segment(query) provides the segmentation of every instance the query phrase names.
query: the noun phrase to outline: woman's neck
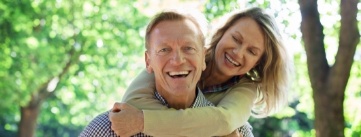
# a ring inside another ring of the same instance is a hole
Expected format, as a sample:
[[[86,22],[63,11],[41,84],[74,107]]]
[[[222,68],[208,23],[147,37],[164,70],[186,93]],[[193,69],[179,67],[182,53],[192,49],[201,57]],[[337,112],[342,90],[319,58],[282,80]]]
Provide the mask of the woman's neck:
[[[216,69],[214,65],[213,67],[207,67],[203,73],[205,75],[202,75],[200,82],[200,88],[203,89],[207,87],[218,85],[223,83],[230,79],[233,76],[227,76],[222,73],[217,69]]]

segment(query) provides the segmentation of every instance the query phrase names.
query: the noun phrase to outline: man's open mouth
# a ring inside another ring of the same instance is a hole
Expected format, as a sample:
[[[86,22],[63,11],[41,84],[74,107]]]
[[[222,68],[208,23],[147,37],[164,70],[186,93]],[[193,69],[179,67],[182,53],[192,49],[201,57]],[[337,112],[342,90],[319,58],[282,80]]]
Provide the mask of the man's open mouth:
[[[191,71],[176,71],[178,72],[173,71],[172,72],[168,72],[168,75],[173,78],[178,78],[187,77],[190,72]]]

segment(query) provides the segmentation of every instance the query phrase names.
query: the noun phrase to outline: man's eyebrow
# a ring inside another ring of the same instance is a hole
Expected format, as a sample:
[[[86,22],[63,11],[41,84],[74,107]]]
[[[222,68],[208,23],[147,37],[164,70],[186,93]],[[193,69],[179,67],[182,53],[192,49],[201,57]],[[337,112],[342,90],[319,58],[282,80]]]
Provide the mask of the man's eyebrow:
[[[203,48],[205,46],[200,43],[202,42],[194,41],[190,40],[192,41],[186,41],[184,44],[184,45],[189,46],[190,46],[197,49],[198,50]]]
[[[197,43],[196,41],[187,40],[183,42],[185,43],[183,44],[188,45],[193,45]]]

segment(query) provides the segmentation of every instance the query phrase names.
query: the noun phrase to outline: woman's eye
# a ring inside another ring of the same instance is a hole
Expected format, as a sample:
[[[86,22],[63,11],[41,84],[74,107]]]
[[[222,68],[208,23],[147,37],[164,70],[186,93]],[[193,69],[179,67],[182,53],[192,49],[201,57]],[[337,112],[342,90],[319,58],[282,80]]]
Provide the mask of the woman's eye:
[[[249,50],[249,51],[252,55],[256,55],[256,52],[252,50]]]
[[[242,44],[240,43],[242,43],[237,37],[233,36],[232,37],[235,42]]]
[[[233,40],[238,41],[236,37],[234,36],[232,36]]]

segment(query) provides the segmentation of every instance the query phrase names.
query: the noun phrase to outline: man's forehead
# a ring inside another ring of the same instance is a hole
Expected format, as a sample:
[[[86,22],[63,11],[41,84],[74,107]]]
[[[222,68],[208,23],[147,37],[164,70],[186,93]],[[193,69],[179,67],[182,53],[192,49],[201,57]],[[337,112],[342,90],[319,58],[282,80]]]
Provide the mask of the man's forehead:
[[[190,36],[184,36],[175,38],[165,37],[159,37],[154,39],[156,39],[158,40],[154,40],[152,43],[156,45],[165,46],[175,44],[182,46],[183,45],[193,45],[198,47],[202,47],[202,46],[199,41],[195,38]]]
[[[153,33],[156,29],[159,30],[163,30],[161,31],[167,30],[171,31],[178,28],[182,28],[184,32],[185,31],[189,31],[189,33],[193,33],[197,35],[201,33],[199,29],[195,23],[188,19],[180,19],[178,20],[165,20],[161,21],[154,26]]]
[[[150,40],[154,42],[157,41],[168,41],[175,40],[190,43],[201,43],[201,39],[199,37],[200,33],[201,33],[197,27],[194,23],[188,20],[177,20],[175,21],[164,21],[160,22],[155,26],[150,34]]]

